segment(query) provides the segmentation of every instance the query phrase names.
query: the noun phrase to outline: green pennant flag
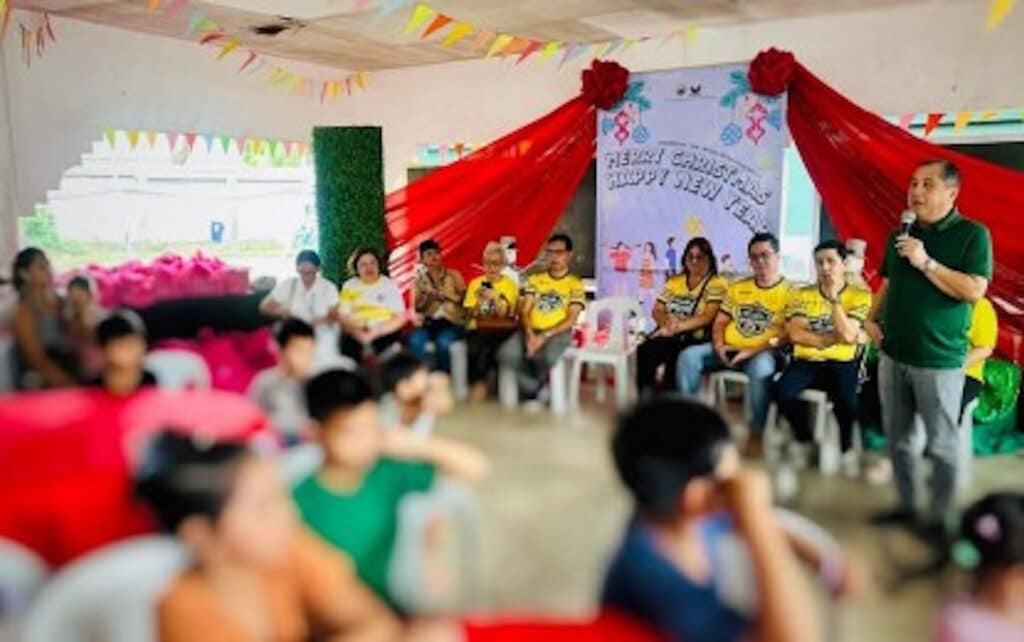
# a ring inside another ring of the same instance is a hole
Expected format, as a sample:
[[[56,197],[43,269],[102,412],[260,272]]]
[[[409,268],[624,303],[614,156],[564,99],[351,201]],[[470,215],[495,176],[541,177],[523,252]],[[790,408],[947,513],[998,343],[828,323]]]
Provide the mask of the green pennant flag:
[[[230,136],[225,135],[221,135],[219,138],[220,143],[225,154],[229,152],[230,145],[232,140]]]
[[[117,130],[111,126],[107,126],[104,130],[104,137],[108,145],[111,149],[115,149]]]

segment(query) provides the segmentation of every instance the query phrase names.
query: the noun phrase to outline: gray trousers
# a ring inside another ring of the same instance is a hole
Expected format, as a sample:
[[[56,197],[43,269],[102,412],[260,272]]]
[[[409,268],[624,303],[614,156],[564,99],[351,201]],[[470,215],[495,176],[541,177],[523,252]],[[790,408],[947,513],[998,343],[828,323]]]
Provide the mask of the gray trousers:
[[[521,329],[503,343],[497,353],[497,361],[500,368],[516,369],[520,393],[532,396],[538,392],[543,378],[558,361],[572,342],[572,332],[567,331],[551,336],[544,344],[540,351],[531,358],[527,358],[526,354],[524,333]]]
[[[957,478],[959,414],[965,375],[962,369],[943,369],[914,367],[901,363],[882,353],[880,357],[878,379],[883,424],[893,464],[901,508],[910,511],[916,510],[915,486],[918,451],[915,447],[915,415],[920,415],[925,428],[926,438],[925,455],[933,461],[933,471],[931,479],[932,495],[929,507],[931,516],[942,519],[948,515],[952,507]]]

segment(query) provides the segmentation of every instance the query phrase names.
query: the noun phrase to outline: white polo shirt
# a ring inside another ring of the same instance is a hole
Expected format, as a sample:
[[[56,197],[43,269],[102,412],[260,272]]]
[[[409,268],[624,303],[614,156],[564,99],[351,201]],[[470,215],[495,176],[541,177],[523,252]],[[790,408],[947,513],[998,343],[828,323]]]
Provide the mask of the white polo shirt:
[[[339,293],[337,287],[331,282],[318,274],[311,287],[306,288],[298,276],[290,277],[278,283],[270,294],[269,298],[287,307],[291,316],[312,324],[314,319],[324,317],[332,307],[337,304]]]

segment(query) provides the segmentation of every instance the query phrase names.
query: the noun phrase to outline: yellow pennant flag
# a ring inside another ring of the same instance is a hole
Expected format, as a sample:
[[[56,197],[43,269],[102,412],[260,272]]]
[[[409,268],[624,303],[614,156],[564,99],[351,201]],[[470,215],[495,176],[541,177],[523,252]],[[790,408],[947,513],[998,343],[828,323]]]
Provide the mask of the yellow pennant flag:
[[[553,56],[564,44],[560,41],[552,41],[545,44],[540,53],[540,59],[544,60]]]
[[[501,34],[496,37],[487,53],[485,57],[489,58],[502,51],[514,40],[513,36],[506,34]]]
[[[139,138],[139,130],[132,129],[127,131],[127,137],[130,145],[130,149],[134,150],[138,144]]]
[[[240,43],[234,39],[230,39],[221,49],[216,59],[221,60],[222,59],[238,47]]]
[[[698,27],[694,25],[690,25],[685,28],[684,33],[684,39],[686,43],[690,44],[694,43],[697,39],[699,31]]]
[[[622,47],[622,52],[624,53],[629,50],[632,46],[636,44],[636,41],[634,40],[627,39],[624,43]]]
[[[354,79],[356,84],[360,90],[365,90],[366,79],[364,72],[359,72],[355,74]]]
[[[458,22],[451,30],[442,42],[442,46],[450,46],[461,40],[474,32],[475,27],[469,23],[465,22]]]
[[[959,133],[965,129],[969,122],[972,114],[972,112],[968,110],[957,112],[954,122],[954,127],[953,129],[954,133]]]
[[[987,30],[991,32],[997,28],[1005,19],[1013,8],[1017,0],[990,0],[987,22]]]
[[[981,121],[987,121],[992,120],[1000,113],[996,110],[985,110],[981,115]]]
[[[156,142],[158,134],[158,132],[154,131],[146,131],[145,134],[146,139],[149,146],[151,148],[155,147]]]
[[[412,16],[406,26],[404,32],[407,36],[412,33],[420,27],[435,11],[428,6],[423,4],[418,4],[415,8]]]

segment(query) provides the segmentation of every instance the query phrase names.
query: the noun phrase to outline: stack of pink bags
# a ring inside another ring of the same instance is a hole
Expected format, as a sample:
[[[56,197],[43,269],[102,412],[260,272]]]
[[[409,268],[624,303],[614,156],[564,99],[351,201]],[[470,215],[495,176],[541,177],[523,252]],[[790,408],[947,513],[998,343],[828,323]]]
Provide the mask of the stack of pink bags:
[[[254,377],[261,371],[276,364],[277,359],[271,332],[268,328],[262,328],[252,332],[230,332],[216,335],[211,329],[203,329],[195,340],[174,339],[162,341],[155,345],[154,349],[181,349],[196,353],[202,357],[210,370],[212,387],[216,389],[241,393],[245,393]]]
[[[137,261],[130,261],[113,268],[91,265],[78,272],[90,276],[97,284],[100,304],[105,308],[128,307],[139,309],[148,307],[160,301],[172,299],[247,293],[249,289],[249,269],[232,267],[215,257],[209,257],[197,252],[193,257],[187,258],[172,254],[164,255],[147,264]]]

